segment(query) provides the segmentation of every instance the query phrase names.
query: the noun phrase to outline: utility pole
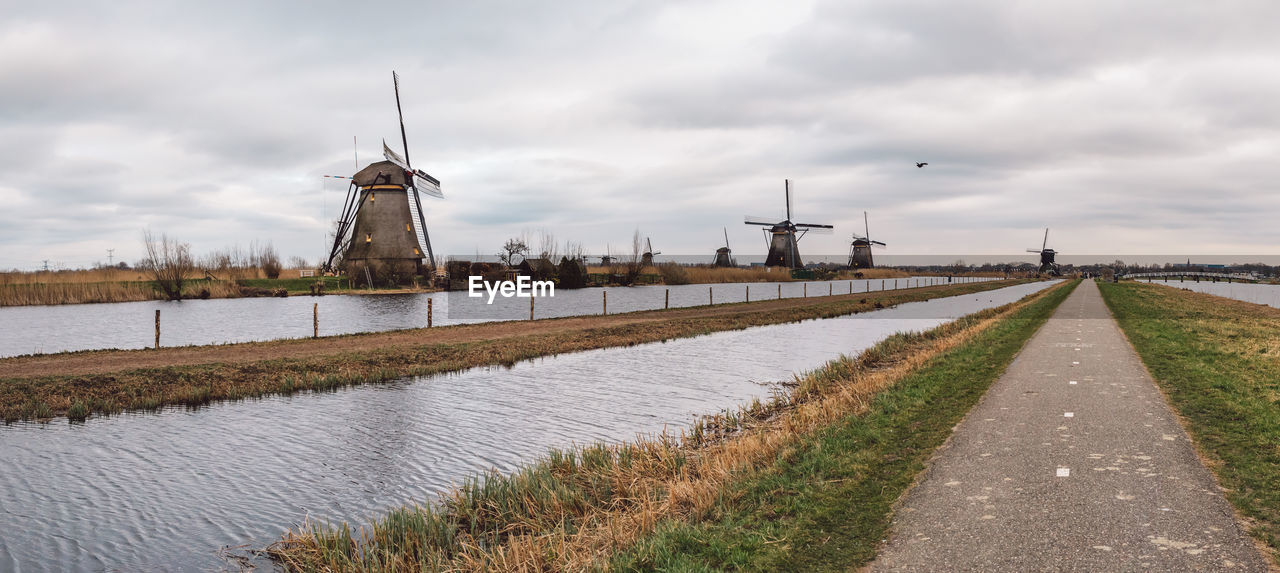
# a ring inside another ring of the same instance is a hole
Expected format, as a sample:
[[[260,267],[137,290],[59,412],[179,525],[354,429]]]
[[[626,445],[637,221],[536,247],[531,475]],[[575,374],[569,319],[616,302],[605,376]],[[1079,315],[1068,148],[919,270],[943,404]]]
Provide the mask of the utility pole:
[[[108,266],[113,266],[113,251],[116,249],[107,249],[108,252],[109,264]]]
[[[49,269],[49,268],[48,264],[49,260],[45,259],[47,260],[43,260],[43,271],[48,273]]]

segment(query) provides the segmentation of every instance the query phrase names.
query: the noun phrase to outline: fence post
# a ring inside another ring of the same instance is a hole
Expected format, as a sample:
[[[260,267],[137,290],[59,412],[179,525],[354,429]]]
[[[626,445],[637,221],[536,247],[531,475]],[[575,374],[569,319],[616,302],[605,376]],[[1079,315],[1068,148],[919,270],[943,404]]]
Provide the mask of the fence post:
[[[530,297],[530,321],[534,320],[534,297],[531,292]]]
[[[746,284],[746,296],[745,300],[746,302],[750,302],[750,286]]]
[[[433,313],[433,298],[428,298],[427,319],[427,326],[428,328],[432,327]]]
[[[803,284],[803,297],[807,299],[807,282],[806,282],[804,283]]]
[[[665,309],[669,309],[669,288],[667,288],[665,293],[664,308]]]
[[[313,303],[313,338],[318,338],[318,303]]]
[[[160,347],[160,337],[161,333],[160,326],[160,311],[158,308],[155,312],[155,339],[154,348],[158,350]]]
[[[853,290],[852,283],[852,281],[849,281],[849,294],[852,294]]]
[[[713,305],[714,303],[713,294],[712,289],[714,288],[709,286],[708,288],[709,296],[709,305]]]
[[[781,286],[780,282],[777,286],[778,290],[778,294],[777,297],[780,301],[782,297],[781,294]]]
[[[607,291],[602,291],[602,314],[607,316]]]

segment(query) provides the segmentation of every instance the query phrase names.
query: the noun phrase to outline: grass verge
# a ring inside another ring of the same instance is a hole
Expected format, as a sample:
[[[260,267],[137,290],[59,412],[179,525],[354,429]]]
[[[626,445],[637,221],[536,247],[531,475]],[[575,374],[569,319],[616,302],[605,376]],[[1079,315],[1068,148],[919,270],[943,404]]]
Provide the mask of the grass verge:
[[[1160,387],[1186,423],[1199,451],[1226,491],[1225,495],[1246,519],[1250,533],[1269,548],[1272,561],[1279,566],[1280,536],[1280,309],[1156,285],[1123,282],[1100,284],[1104,300]]]
[[[750,570],[850,568],[869,559],[886,528],[891,505],[923,466],[926,458],[1077,283],[1071,282],[1036,294],[1016,303],[972,315],[924,333],[894,335],[855,358],[843,357],[800,379],[789,392],[702,420],[679,439],[667,436],[560,451],[511,475],[491,474],[470,479],[436,504],[399,508],[361,529],[308,522],[272,547],[269,553],[289,570],[317,571],[670,569],[677,570],[746,569]]]
[[[476,366],[513,364],[522,360],[567,352],[637,344],[772,324],[846,315],[904,303],[1001,288],[1017,282],[987,282],[924,289],[815,298],[812,304],[762,311],[751,310],[770,301],[704,306],[713,315],[663,319],[664,310],[632,313],[644,319],[616,326],[587,327],[533,335],[510,335],[462,343],[409,344],[304,357],[157,367],[90,375],[0,378],[0,416],[7,422],[28,419],[45,419],[74,412],[79,416],[154,409],[167,405],[197,406],[213,401],[314,390],[329,390],[343,386],[455,371]],[[452,326],[401,332],[429,334],[439,339],[467,326]],[[536,320],[539,324],[584,318]],[[599,317],[603,323],[629,315]],[[510,327],[498,322],[493,328],[508,332]],[[672,309],[671,313],[687,312],[691,309]],[[235,348],[253,348],[253,342]],[[292,341],[305,347],[306,340]],[[316,341],[322,344],[338,336]],[[379,336],[375,333],[350,338]]]

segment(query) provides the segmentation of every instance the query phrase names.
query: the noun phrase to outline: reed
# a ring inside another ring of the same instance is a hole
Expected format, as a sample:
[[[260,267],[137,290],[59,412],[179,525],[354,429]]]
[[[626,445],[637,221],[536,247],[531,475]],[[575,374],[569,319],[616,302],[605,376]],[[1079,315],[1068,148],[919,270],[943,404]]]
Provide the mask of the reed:
[[[491,473],[471,478],[444,495],[438,503],[402,507],[353,532],[349,525],[306,522],[268,549],[269,555],[291,571],[501,570],[569,570],[608,569],[610,557],[656,531],[661,523],[705,519],[734,482],[790,453],[799,440],[848,417],[864,414],[875,396],[936,357],[971,340],[1007,318],[1048,297],[1039,310],[1044,317],[1071,289],[1060,285],[1013,304],[972,315],[927,332],[894,335],[859,357],[843,357],[822,369],[796,379],[793,390],[697,421],[688,434],[647,436],[622,444],[594,444],[574,449],[550,451],[546,457],[511,474]]]

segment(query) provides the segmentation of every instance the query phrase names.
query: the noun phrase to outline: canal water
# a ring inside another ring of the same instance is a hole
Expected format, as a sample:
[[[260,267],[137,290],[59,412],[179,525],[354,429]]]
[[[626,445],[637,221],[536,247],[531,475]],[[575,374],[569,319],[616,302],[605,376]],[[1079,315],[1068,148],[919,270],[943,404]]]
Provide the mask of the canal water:
[[[130,349],[147,348],[154,344],[155,312],[161,311],[161,345],[168,346],[215,344],[309,337],[313,334],[313,304],[318,304],[320,335],[332,335],[426,327],[430,300],[433,325],[529,318],[529,299],[495,299],[495,305],[484,305],[462,293],[422,293],[414,294],[162,301],[72,305],[0,307],[0,357],[110,348]],[[535,318],[559,317],[602,313],[606,295],[610,314],[663,308],[668,295],[671,308],[744,301],[749,291],[752,300],[823,295],[833,293],[865,292],[947,282],[947,277],[917,277],[908,279],[696,285],[594,288],[556,291],[554,297],[536,299]],[[972,282],[994,280],[987,278],[964,277],[952,280]]]
[[[454,374],[346,388],[333,392],[298,394],[90,419],[86,422],[17,423],[0,428],[0,571],[202,571],[232,567],[219,553],[265,547],[305,519],[362,523],[393,506],[426,501],[467,476],[490,469],[508,471],[545,453],[548,447],[631,439],[639,433],[677,432],[698,416],[768,396],[778,383],[844,354],[854,354],[895,332],[928,329],[956,317],[1013,301],[1051,285],[1043,282],[917,303],[852,316],[754,328],[665,342],[568,354],[519,363],[510,368],[478,368]]]
[[[1205,281],[1197,282],[1190,280],[1183,281],[1173,280],[1158,280],[1151,282],[1188,290],[1259,304],[1280,308],[1280,285],[1245,283],[1233,282],[1233,283]]]

